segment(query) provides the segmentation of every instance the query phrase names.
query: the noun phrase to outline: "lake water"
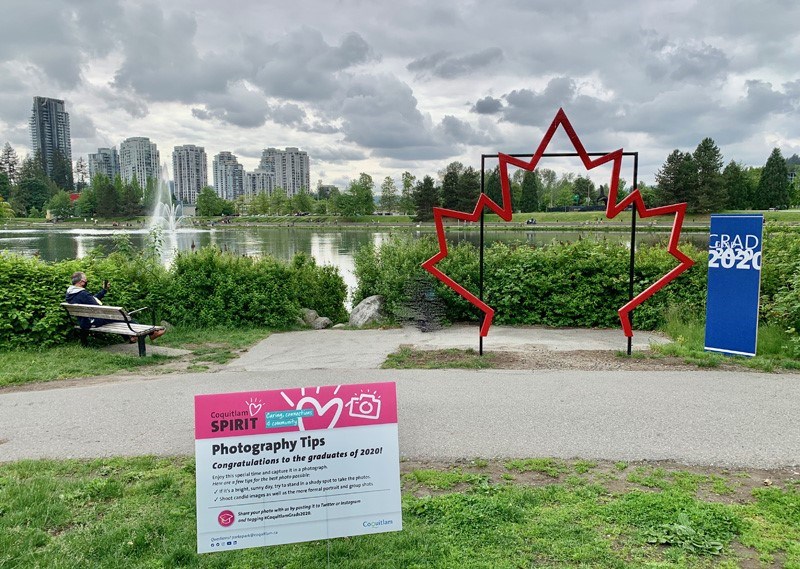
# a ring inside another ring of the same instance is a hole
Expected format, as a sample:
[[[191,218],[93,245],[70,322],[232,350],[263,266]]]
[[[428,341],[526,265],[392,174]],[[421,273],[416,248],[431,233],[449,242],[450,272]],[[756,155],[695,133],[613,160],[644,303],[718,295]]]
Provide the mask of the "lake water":
[[[298,251],[313,255],[318,264],[332,265],[338,268],[350,290],[356,287],[353,256],[356,250],[365,245],[378,245],[393,234],[408,235],[409,229],[348,229],[332,230],[317,228],[270,227],[216,227],[212,228],[184,228],[163,235],[163,254],[165,264],[169,264],[177,252],[210,245],[239,254],[251,256],[268,255],[289,261]],[[39,255],[43,260],[53,261],[81,258],[96,247],[103,247],[106,252],[113,251],[115,234],[127,234],[134,247],[143,247],[148,235],[147,229],[130,228],[108,229],[54,227],[50,228],[32,228],[0,229],[0,249],[28,256]],[[507,242],[522,242],[537,245],[546,245],[555,241],[570,242],[580,239],[604,239],[629,244],[630,232],[566,231],[487,231],[485,237],[487,244],[498,241]],[[448,239],[454,242],[469,241],[477,246],[480,232],[453,229],[448,229]],[[636,243],[652,243],[666,240],[669,233],[655,233],[639,232]],[[707,234],[686,234],[683,239],[703,248],[707,245]],[[413,235],[433,235],[432,231],[413,231]]]

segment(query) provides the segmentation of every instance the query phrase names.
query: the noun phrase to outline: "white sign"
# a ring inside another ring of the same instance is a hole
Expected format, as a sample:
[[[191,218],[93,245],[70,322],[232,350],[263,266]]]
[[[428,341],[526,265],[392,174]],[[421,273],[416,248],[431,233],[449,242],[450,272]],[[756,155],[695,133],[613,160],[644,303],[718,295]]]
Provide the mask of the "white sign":
[[[196,396],[195,405],[198,552],[202,553],[391,531],[402,530],[399,470],[399,455],[395,383],[380,383]]]

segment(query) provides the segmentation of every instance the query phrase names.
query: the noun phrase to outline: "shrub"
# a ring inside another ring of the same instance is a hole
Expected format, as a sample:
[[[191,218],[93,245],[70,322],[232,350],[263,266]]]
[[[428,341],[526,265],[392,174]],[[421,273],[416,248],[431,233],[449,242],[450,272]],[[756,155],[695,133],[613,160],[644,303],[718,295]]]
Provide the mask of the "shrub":
[[[593,327],[615,327],[619,325],[617,310],[628,301],[629,251],[625,245],[602,241],[584,240],[538,248],[525,245],[513,246],[496,242],[485,250],[484,300],[496,310],[495,323],[502,324]],[[357,300],[376,293],[386,296],[388,311],[396,317],[404,301],[403,292],[413,279],[426,274],[419,265],[437,251],[436,242],[429,238],[421,239],[396,238],[382,244],[379,249],[365,248],[356,254]],[[683,250],[697,261],[697,265],[674,281],[635,311],[635,326],[640,329],[651,329],[662,324],[667,307],[677,305],[688,311],[701,312],[705,303],[706,253],[685,245]],[[476,295],[479,289],[479,256],[476,248],[467,243],[449,247],[449,255],[439,265],[442,271]],[[660,246],[640,248],[637,252],[635,271],[635,294],[643,290],[676,265],[677,261]],[[445,285],[436,281],[435,290],[446,305],[446,318],[454,321],[477,320],[479,313],[473,306]]]

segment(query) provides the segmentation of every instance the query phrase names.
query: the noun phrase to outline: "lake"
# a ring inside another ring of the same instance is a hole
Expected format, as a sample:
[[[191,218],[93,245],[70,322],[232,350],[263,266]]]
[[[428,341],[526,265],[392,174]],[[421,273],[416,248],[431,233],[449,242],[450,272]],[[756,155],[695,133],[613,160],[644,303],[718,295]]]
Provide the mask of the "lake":
[[[318,264],[332,265],[338,268],[350,290],[356,287],[353,256],[356,250],[365,245],[378,245],[392,235],[434,235],[432,230],[421,231],[414,229],[344,229],[277,227],[215,227],[211,228],[182,228],[173,233],[164,233],[163,261],[168,265],[177,252],[210,245],[242,255],[257,256],[266,254],[280,259],[289,260],[297,253],[304,252],[314,257]],[[142,248],[148,235],[147,229],[127,228],[104,229],[86,228],[65,228],[56,226],[51,228],[0,228],[0,249],[28,256],[37,255],[48,261],[81,258],[98,246],[107,252],[114,250],[114,235],[126,233],[134,247]],[[523,242],[541,246],[557,241],[570,242],[580,239],[604,239],[629,244],[629,232],[571,231],[487,231],[485,237],[487,244],[498,241],[507,242]],[[454,242],[466,241],[479,245],[479,231],[448,229],[448,239]],[[639,232],[636,243],[653,243],[667,240],[669,233]],[[682,239],[701,247],[707,246],[707,233],[686,234]]]

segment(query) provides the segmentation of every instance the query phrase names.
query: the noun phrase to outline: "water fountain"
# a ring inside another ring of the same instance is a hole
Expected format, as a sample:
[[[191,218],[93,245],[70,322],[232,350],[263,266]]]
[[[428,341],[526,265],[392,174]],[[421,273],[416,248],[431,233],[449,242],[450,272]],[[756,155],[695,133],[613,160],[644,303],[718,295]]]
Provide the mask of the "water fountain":
[[[182,214],[182,205],[173,203],[172,196],[169,188],[168,179],[168,167],[165,161],[161,168],[161,174],[156,187],[156,195],[153,208],[150,219],[149,231],[153,231],[157,227],[164,231],[175,232],[178,226],[184,218]]]

